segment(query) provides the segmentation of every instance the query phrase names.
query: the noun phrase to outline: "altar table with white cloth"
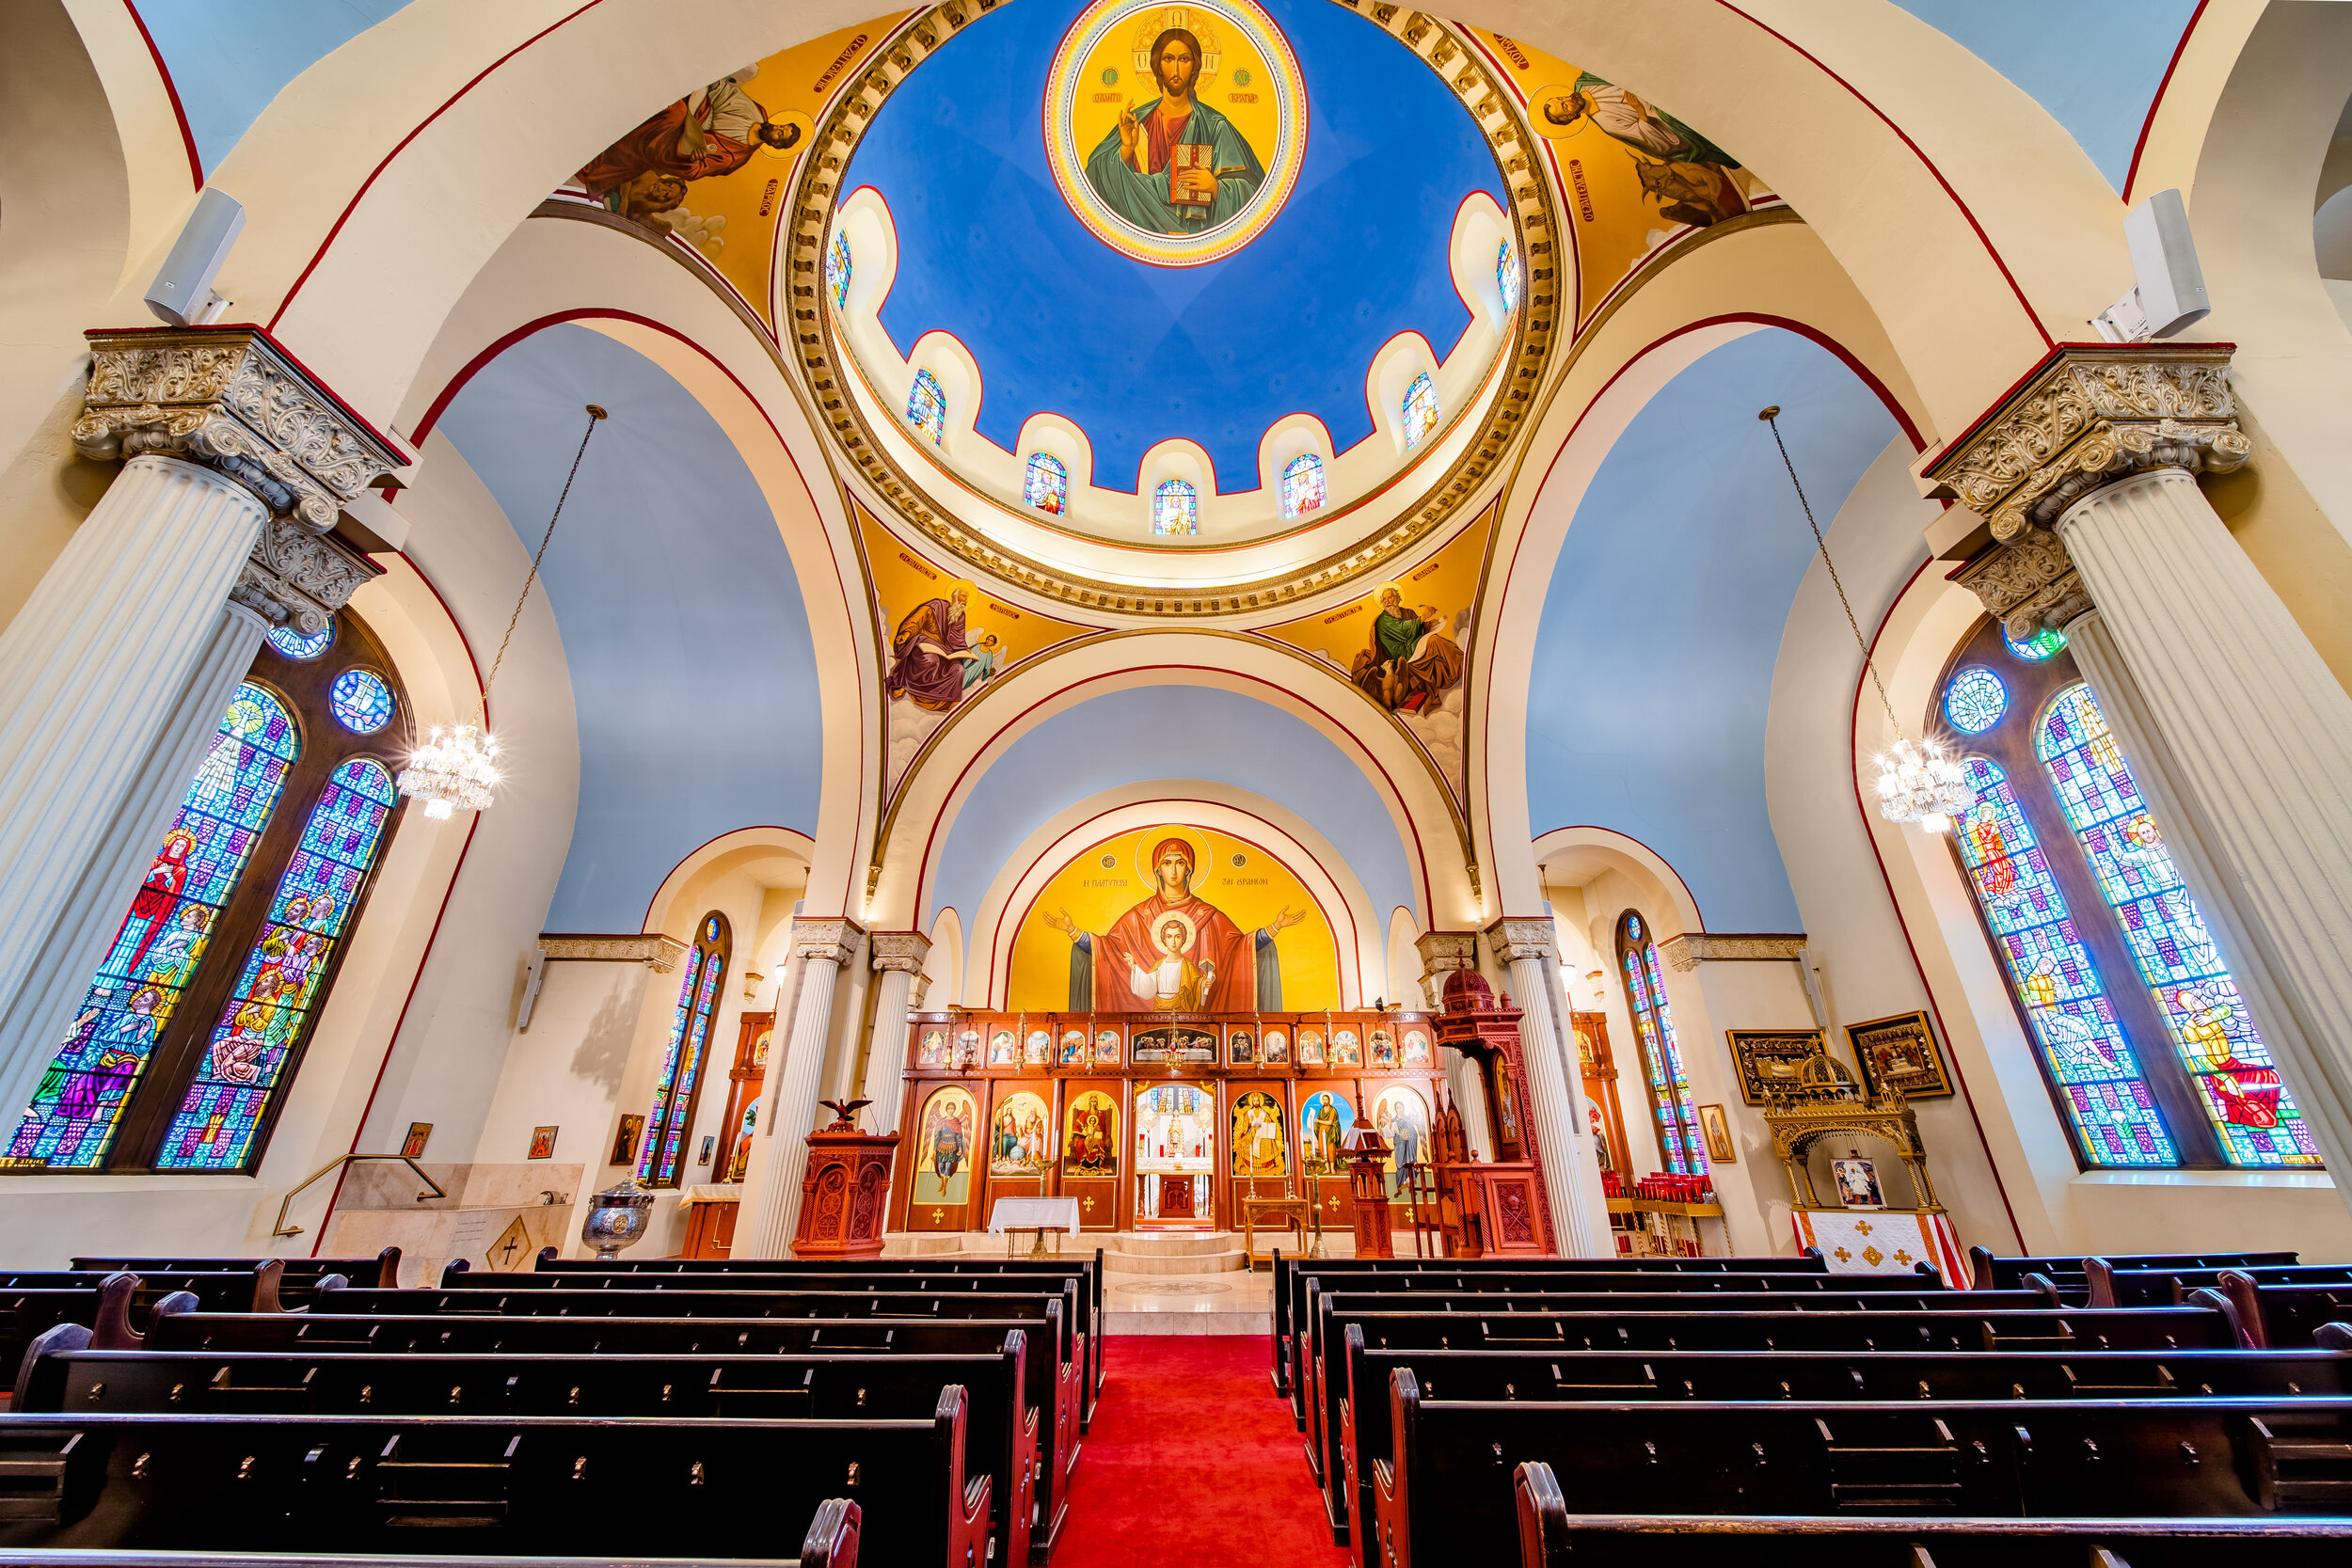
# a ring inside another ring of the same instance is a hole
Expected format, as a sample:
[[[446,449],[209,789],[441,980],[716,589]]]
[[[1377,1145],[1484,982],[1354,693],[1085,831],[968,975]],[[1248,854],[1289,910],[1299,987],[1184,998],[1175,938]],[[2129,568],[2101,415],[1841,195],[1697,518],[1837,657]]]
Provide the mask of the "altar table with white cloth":
[[[1819,1246],[1832,1274],[1910,1274],[1922,1260],[1937,1266],[1948,1289],[1969,1289],[1972,1281],[1947,1213],[1901,1210],[1798,1209],[1791,1215],[1799,1249]]]

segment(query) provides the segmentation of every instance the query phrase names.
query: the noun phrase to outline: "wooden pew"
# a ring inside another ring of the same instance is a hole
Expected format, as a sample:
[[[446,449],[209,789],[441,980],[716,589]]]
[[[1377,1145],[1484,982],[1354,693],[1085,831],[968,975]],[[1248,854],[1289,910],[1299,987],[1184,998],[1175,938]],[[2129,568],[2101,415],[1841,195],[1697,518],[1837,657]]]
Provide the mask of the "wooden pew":
[[[978,1568],[989,1560],[989,1481],[963,1476],[964,1391],[946,1386],[930,1418],[838,1420],[685,1420],[445,1417],[433,1419],[293,1416],[41,1416],[0,1418],[0,1462],[13,1481],[0,1547],[37,1551],[170,1548],[242,1552],[365,1552],[626,1557],[759,1557],[779,1545],[778,1521],[814,1517],[823,1501],[844,1497],[861,1505],[860,1549],[869,1561]]]
[[[444,1268],[443,1290],[472,1290],[586,1291],[609,1290],[946,1293],[1039,1293],[1056,1295],[1065,1302],[1073,1338],[1072,1354],[1085,1367],[1080,1386],[1089,1398],[1078,1406],[1082,1430],[1090,1419],[1089,1406],[1095,1392],[1094,1369],[1099,1357],[1093,1329],[1099,1319],[1099,1299],[1086,1265],[1073,1263],[1046,1274],[915,1269],[802,1268],[794,1260],[707,1270],[562,1268],[517,1274],[472,1273],[463,1259]]]
[[[1039,1519],[1037,1458],[1041,1415],[1026,1397],[1024,1333],[1011,1330],[992,1353],[916,1354],[605,1355],[310,1353],[297,1355],[237,1352],[92,1351],[73,1343],[87,1332],[72,1326],[36,1345],[14,1413],[439,1416],[705,1418],[906,1418],[930,1416],[942,1387],[958,1384],[968,1393],[965,1473],[989,1476],[998,1534],[1009,1563],[1044,1563],[1057,1520]]]
[[[1101,1324],[1103,1312],[1104,1252],[1099,1246],[1089,1255],[1052,1259],[961,1257],[882,1258],[862,1259],[655,1259],[601,1260],[593,1259],[564,1259],[550,1246],[542,1248],[533,1267],[540,1273],[670,1273],[729,1272],[738,1268],[765,1273],[771,1265],[793,1272],[869,1272],[895,1270],[926,1274],[1028,1275],[1057,1275],[1075,1269],[1087,1282],[1082,1293],[1080,1328],[1088,1337],[1090,1357],[1089,1390],[1089,1407],[1085,1418],[1090,1421],[1091,1403],[1102,1388]]]
[[[283,1260],[270,1259],[249,1267],[215,1270],[157,1271],[150,1273],[118,1270],[24,1271],[0,1275],[0,1291],[44,1289],[93,1290],[116,1275],[130,1274],[136,1282],[130,1307],[135,1322],[143,1325],[154,1304],[167,1296],[183,1292],[194,1295],[205,1310],[271,1312],[289,1309],[279,1294]]]
[[[2191,1290],[2218,1287],[2220,1274],[2232,1269],[2252,1273],[2262,1283],[2286,1285],[2352,1285],[2352,1265],[2239,1263],[2224,1259],[2218,1261],[2147,1261],[2139,1259],[2090,1257],[2083,1260],[2090,1291],[2089,1305],[2099,1307],[2128,1307],[2178,1304]]]
[[[274,1259],[281,1265],[278,1287],[281,1304],[295,1307],[304,1304],[321,1277],[339,1273],[354,1285],[397,1287],[402,1249],[389,1245],[373,1258],[326,1259],[284,1257]],[[146,1275],[250,1271],[268,1259],[258,1258],[119,1258],[77,1256],[69,1260],[73,1271],[126,1271]]]
[[[1570,1514],[1550,1466],[1535,1463],[1519,1465],[1514,1475],[1521,1568],[1719,1568],[1733,1561],[1744,1568],[2212,1568],[2220,1563],[2258,1568],[2335,1568],[2352,1546],[2352,1520],[1883,1518],[1820,1516]]]
[[[1303,1319],[1305,1281],[1310,1277],[1339,1279],[1363,1275],[1406,1275],[1430,1271],[1466,1275],[1481,1273],[1640,1274],[1695,1275],[1729,1273],[1825,1275],[1825,1261],[1817,1257],[1524,1259],[1310,1259],[1287,1256],[1278,1247],[1272,1253],[1274,1383],[1277,1395],[1293,1396],[1294,1326]],[[1294,1395],[1294,1413],[1298,1414],[1298,1402]]]
[[[458,1312],[422,1315],[305,1313],[270,1316],[182,1313],[159,1321],[148,1349],[322,1353],[606,1355],[611,1354],[969,1354],[1015,1330],[1027,1335],[1026,1376],[1029,1404],[1040,1412],[1038,1531],[1049,1544],[1067,1510],[1068,1485],[1078,1456],[1075,1409],[1081,1395],[1071,1364],[1055,1353],[1064,1303],[1049,1297],[992,1297],[1005,1307],[994,1317],[851,1317],[807,1309],[806,1297],[750,1297],[755,1306],[794,1302],[805,1309],[730,1317],[702,1310],[710,1304],[739,1299],[707,1292],[598,1292],[595,1306],[647,1295],[638,1318],[595,1312],[495,1315]],[[958,1309],[982,1298],[952,1298]],[[438,1292],[349,1292],[352,1296]],[[559,1299],[541,1294],[527,1299],[544,1305]],[[815,1306],[837,1305],[840,1298],[823,1297]],[[115,1348],[96,1338],[91,1349]]]
[[[1391,1374],[1392,1458],[1375,1465],[1375,1507],[1384,1566],[1507,1561],[1518,1530],[1510,1478],[1520,1464],[1542,1463],[1552,1468],[1565,1513],[1777,1514],[1927,1513],[1953,1516],[2143,1516],[2251,1517],[2341,1513],[2352,1493],[2352,1399],[1961,1402],[1576,1404],[1526,1402],[1454,1402],[1424,1399],[1411,1369]]]
[[[2192,1305],[2214,1306],[2217,1297],[2236,1312],[2243,1344],[2249,1349],[2292,1349],[2318,1343],[2315,1337],[2322,1326],[2352,1321],[2352,1284],[2282,1284],[2263,1282],[2270,1271],[2224,1270],[2219,1274],[2217,1288],[2191,1291],[2187,1299]]]
[[[141,1289],[140,1278],[126,1272],[109,1275],[97,1287],[41,1287],[0,1292],[0,1304],[8,1307],[8,1317],[0,1322],[0,1361],[11,1386],[21,1378],[25,1356],[42,1334],[61,1325],[75,1325],[107,1337],[108,1341],[128,1347],[143,1344],[146,1335],[132,1326],[131,1308]],[[183,1291],[151,1298],[143,1317],[151,1324],[174,1314],[199,1309],[198,1296]]]
[[[1372,1468],[1394,1446],[1387,1395],[1392,1371],[1409,1367],[1425,1398],[1568,1403],[1691,1400],[1708,1403],[1789,1400],[1818,1402],[1930,1400],[1949,1401],[2341,1396],[2352,1394],[2352,1356],[2310,1350],[2262,1354],[2232,1350],[2091,1353],[1715,1352],[1367,1349],[1360,1323],[1346,1330],[1348,1374],[1337,1410],[1356,1560],[1366,1562],[1362,1526],[1373,1516]]]
[[[1980,1244],[1969,1247],[1972,1280],[1977,1289],[2024,1287],[2026,1275],[2038,1274],[2052,1279],[2070,1299],[2066,1305],[2084,1305],[2088,1285],[2083,1256],[2036,1256],[1998,1257]],[[2297,1263],[2299,1256],[2293,1252],[2248,1252],[2242,1253],[2108,1255],[2108,1262],[2123,1267],[2200,1269]]]

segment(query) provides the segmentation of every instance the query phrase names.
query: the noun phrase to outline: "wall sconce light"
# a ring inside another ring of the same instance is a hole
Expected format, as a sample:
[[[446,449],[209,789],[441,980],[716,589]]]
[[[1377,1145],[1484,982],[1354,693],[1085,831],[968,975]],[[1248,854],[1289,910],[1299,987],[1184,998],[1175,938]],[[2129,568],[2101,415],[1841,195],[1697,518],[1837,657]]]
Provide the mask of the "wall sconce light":
[[[760,972],[755,969],[746,969],[744,993],[745,1000],[755,1000],[759,988],[766,976]]]
[[[1605,982],[1605,971],[1598,969],[1595,969],[1587,974],[1586,978],[1590,985],[1594,1000],[1597,1006],[1605,1001],[1606,994]]]

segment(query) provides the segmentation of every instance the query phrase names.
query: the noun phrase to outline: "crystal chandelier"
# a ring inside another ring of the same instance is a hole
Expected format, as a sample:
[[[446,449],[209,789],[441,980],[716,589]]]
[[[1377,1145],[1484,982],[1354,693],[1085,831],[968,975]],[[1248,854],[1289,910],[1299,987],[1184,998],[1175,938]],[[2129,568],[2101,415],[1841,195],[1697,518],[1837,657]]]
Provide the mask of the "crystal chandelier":
[[[457,810],[479,812],[493,804],[493,791],[501,780],[496,762],[498,747],[487,727],[487,701],[525,602],[536,578],[563,508],[596,425],[609,416],[603,406],[585,404],[589,423],[524,584],[482,692],[482,722],[431,727],[425,743],[416,749],[396,781],[399,793],[421,800],[427,818],[447,819]]]
[[[1967,782],[1962,766],[1932,736],[1915,742],[1905,733],[1889,700],[1867,641],[1863,636],[1777,426],[1778,405],[1761,409],[1757,419],[1771,425],[1776,444],[1817,543],[1818,549],[1896,736],[1895,744],[1873,759],[1880,769],[1877,784],[1882,816],[1897,824],[1916,824],[1929,832],[1942,833],[1977,803],[1977,793]]]

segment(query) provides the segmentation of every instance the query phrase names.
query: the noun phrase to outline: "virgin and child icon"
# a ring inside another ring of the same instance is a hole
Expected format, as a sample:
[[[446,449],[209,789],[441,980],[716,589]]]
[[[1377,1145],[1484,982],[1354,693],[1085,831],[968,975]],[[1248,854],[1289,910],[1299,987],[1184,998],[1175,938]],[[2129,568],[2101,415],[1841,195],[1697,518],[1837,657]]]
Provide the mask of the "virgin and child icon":
[[[1040,911],[1041,922],[1072,940],[1069,1009],[1178,1013],[1233,1013],[1281,1009],[1281,977],[1275,936],[1307,918],[1305,912],[1284,905],[1263,927],[1245,933],[1226,913],[1192,891],[1200,860],[1189,838],[1171,833],[1155,842],[1149,860],[1154,889],[1103,932],[1085,931],[1064,909]]]

